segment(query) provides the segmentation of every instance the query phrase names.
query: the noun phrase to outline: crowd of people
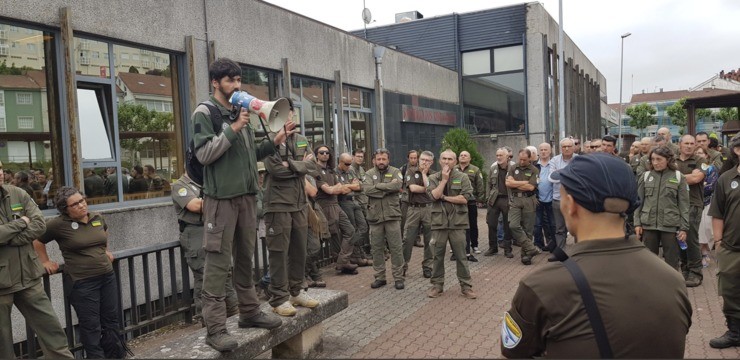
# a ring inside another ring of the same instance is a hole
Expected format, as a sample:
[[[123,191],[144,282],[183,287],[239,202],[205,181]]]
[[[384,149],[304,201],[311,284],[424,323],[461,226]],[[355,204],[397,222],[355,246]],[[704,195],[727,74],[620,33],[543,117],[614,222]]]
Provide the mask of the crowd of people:
[[[373,267],[372,290],[386,286],[391,279],[395,290],[404,290],[408,268],[418,265],[430,283],[426,296],[435,299],[445,294],[445,264],[449,247],[463,299],[477,299],[468,263],[478,261],[475,255],[496,256],[502,247],[505,260],[514,258],[513,245],[521,248],[519,261],[526,267],[542,252],[551,252],[550,261],[567,264],[566,244],[569,234],[574,240],[567,250],[582,266],[594,289],[630,286],[631,277],[653,273],[651,280],[613,297],[594,291],[596,301],[618,302],[630,294],[647,293],[662,286],[669,298],[666,312],[681,313],[665,345],[687,333],[692,312],[685,289],[702,285],[703,270],[716,254],[729,331],[709,344],[718,348],[740,345],[739,242],[737,223],[740,195],[738,191],[740,136],[725,149],[706,133],[682,136],[677,146],[667,128],[632,145],[628,154],[619,154],[615,136],[586,140],[570,137],[560,140],[556,156],[549,142],[514,150],[504,145],[496,150],[496,161],[485,171],[471,164],[471,152],[412,150],[407,153],[407,162],[398,167],[390,166],[390,151],[381,147],[369,154],[359,148],[350,153],[336,153],[326,144],[313,145],[295,129],[292,101],[283,127],[257,142],[247,110],[232,114],[229,97],[241,88],[241,68],[229,59],[217,59],[208,69],[214,94],[193,113],[194,135],[185,173],[172,186],[172,197],[178,220],[183,254],[193,273],[196,312],[207,330],[206,343],[218,351],[233,351],[238,343],[226,328],[226,318],[239,315],[238,326],[273,329],[283,325],[280,317],[295,316],[297,307],[315,308],[320,303],[306,292],[307,287],[327,287],[318,266],[320,251],[328,247],[337,274],[356,275],[359,267]],[[63,333],[38,280],[44,270],[51,274],[59,268],[46,254],[45,243],[57,240],[66,263],[65,280],[73,283],[70,299],[79,316],[81,337],[87,357],[112,357],[100,343],[117,339],[116,283],[107,246],[107,226],[100,214],[88,212],[85,199],[77,188],[61,187],[52,202],[61,215],[45,223],[32,198],[22,189],[28,177],[14,175],[17,187],[1,187],[12,205],[0,232],[0,259],[14,262],[6,271],[24,272],[18,283],[5,284],[0,276],[0,296],[17,295],[16,304],[38,334],[45,355],[69,356]],[[565,303],[554,294],[568,287],[553,288],[550,279],[564,277],[563,267],[546,266],[523,279],[502,325],[502,348],[506,356],[569,355],[573,344],[590,342],[576,354],[595,357],[595,346],[589,332],[546,329],[540,321],[558,327],[547,314],[572,314],[579,301]],[[153,168],[136,167],[123,189],[147,191],[161,182]],[[252,260],[258,238],[266,243],[270,273],[255,275]],[[478,208],[487,209],[488,249],[479,247]],[[633,304],[627,300],[618,307],[607,307],[605,322],[619,323],[619,315]],[[2,327],[3,357],[13,357],[9,326]],[[668,352],[617,352],[622,355],[683,355],[683,345]],[[618,271],[599,270],[622,265],[636,258],[635,268],[620,279]],[[275,315],[261,311],[256,289],[262,288]],[[612,344],[621,346],[637,338],[610,333]],[[415,246],[424,251],[420,265],[410,263]],[[0,310],[0,324],[9,323],[9,307]],[[619,254],[605,261],[591,255],[605,252]],[[105,189],[103,178],[89,182]],[[609,327],[612,332],[625,330],[621,325]],[[373,166],[365,169],[367,154]]]

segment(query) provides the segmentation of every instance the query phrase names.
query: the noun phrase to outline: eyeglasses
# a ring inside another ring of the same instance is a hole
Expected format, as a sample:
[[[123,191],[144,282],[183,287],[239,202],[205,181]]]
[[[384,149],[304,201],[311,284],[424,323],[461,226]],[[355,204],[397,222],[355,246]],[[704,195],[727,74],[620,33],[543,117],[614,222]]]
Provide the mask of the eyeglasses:
[[[83,197],[82,199],[66,206],[66,208],[76,208],[80,207],[84,204],[86,203],[86,199]]]
[[[328,155],[329,153],[329,151],[318,151],[318,154],[323,155]]]
[[[576,146],[579,146],[580,144],[580,142],[574,142],[575,147]]]

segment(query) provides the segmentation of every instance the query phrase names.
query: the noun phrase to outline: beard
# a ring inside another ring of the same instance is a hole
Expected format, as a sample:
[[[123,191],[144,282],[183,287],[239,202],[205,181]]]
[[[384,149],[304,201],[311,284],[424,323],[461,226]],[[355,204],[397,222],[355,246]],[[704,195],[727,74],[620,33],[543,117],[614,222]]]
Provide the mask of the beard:
[[[376,163],[376,165],[379,170],[386,170],[388,166],[387,164],[378,163],[377,165]]]

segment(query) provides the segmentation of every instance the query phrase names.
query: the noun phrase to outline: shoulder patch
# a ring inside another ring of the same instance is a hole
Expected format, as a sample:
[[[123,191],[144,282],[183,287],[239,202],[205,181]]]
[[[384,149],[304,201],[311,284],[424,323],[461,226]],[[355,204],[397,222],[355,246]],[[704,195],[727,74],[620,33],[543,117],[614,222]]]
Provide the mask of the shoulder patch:
[[[705,171],[709,168],[709,165],[705,163],[702,163],[701,165],[701,169]]]
[[[307,142],[305,141],[298,141],[296,144],[297,148],[306,148],[307,146]]]
[[[461,184],[462,180],[460,179],[452,179],[452,184]]]
[[[384,176],[387,178],[391,178],[392,176],[392,174],[390,173],[386,173]]]
[[[178,190],[178,195],[182,197],[186,196],[188,193],[187,189],[183,187]]]
[[[23,210],[24,207],[23,206],[21,203],[16,203],[18,204],[12,204],[11,206],[11,210],[14,211],[14,212]]]
[[[102,225],[102,222],[99,220],[94,220],[96,221],[92,221],[91,224],[93,227],[97,227]]]
[[[508,349],[512,349],[518,345],[522,337],[522,333],[521,329],[507,311],[502,321],[501,336],[501,341],[504,347]]]

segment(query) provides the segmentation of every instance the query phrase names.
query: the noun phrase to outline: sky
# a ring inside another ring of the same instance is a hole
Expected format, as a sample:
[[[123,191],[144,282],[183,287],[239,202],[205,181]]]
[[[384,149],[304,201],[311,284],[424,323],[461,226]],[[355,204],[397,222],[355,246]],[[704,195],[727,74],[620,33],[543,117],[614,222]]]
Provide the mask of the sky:
[[[660,91],[684,90],[697,85],[720,72],[740,68],[740,0],[563,0],[564,30],[606,78],[608,103],[619,103],[620,57],[621,34],[632,33],[624,41],[623,101],[628,102],[631,94]],[[426,18],[454,13],[462,13],[522,3],[514,0],[466,0],[450,1],[428,0],[364,0],[365,6],[371,10],[373,21],[367,28],[394,24],[396,13],[417,10]],[[346,31],[363,29],[362,17],[363,0],[265,0],[271,3]],[[558,0],[541,0],[548,12],[557,22],[559,15]]]

